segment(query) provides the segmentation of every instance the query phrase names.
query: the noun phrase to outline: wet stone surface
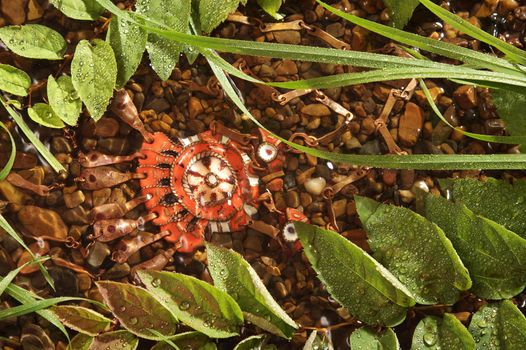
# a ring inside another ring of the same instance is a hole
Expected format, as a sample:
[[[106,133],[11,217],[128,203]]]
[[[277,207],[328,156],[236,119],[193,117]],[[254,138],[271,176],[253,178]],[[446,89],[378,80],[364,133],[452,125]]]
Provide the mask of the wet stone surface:
[[[54,186],[48,196],[39,196],[6,180],[0,182],[0,211],[31,244],[40,236],[48,245],[49,253],[77,266],[64,267],[49,261],[45,262],[58,288],[55,293],[49,289],[36,269],[16,277],[16,282],[42,296],[80,296],[102,300],[94,282],[101,278],[134,283],[134,269],[173,248],[172,244],[160,239],[131,253],[125,262],[116,262],[114,253],[122,249],[123,242],[138,242],[137,235],[141,232],[158,233],[158,227],[149,222],[135,227],[123,237],[105,242],[97,240],[93,227],[93,221],[122,219],[134,221],[148,212],[140,200],[140,187],[137,179],[96,189],[85,188],[77,179],[85,169],[80,164],[79,155],[95,151],[114,156],[129,156],[141,148],[142,136],[108,110],[97,124],[84,114],[71,137],[63,132],[37,129],[54,154],[64,162],[69,172],[68,176],[58,175],[41,163],[31,147],[19,147],[14,168],[23,178],[36,185]],[[249,261],[277,301],[290,316],[304,327],[328,327],[348,322],[348,326],[331,331],[336,349],[346,349],[345,339],[358,325],[327,293],[301,251],[292,250],[279,234],[274,238],[268,226],[264,233],[251,228],[231,233],[207,234],[208,239],[218,245],[236,250]],[[189,137],[210,129],[211,122],[217,121],[234,130],[247,133],[254,127],[213,84],[212,73],[201,56],[191,67],[183,58],[167,82],[160,82],[147,64],[143,64],[125,87],[148,132],[162,132],[173,138]],[[324,226],[330,223],[329,203],[322,193],[325,188],[340,184],[357,169],[350,165],[328,163],[303,154],[286,152],[283,170],[261,182],[261,190],[268,189],[277,209],[294,208],[304,213],[311,223]],[[353,195],[357,193],[385,202],[414,208],[416,190],[424,184],[432,194],[438,192],[436,177],[479,176],[478,172],[457,172],[385,171],[372,169],[365,177],[344,186],[332,199],[332,209],[341,234],[365,249],[369,249],[357,215]],[[435,120],[420,90],[411,100],[397,102],[387,121],[387,130],[403,151],[410,153],[506,153],[513,147],[473,141]],[[268,89],[233,78],[244,96],[248,108],[259,121],[284,138],[300,132],[320,137],[340,127],[345,119],[309,94],[293,99],[283,106],[272,100],[272,93],[288,92]],[[375,83],[325,90],[325,94],[355,115],[347,131],[319,148],[340,153],[387,154],[388,146],[374,125],[391,89],[405,86],[407,80],[387,83]],[[437,81],[426,81],[438,106],[450,123],[465,130],[500,135],[504,133],[503,121],[497,118],[487,90]],[[313,0],[285,2],[286,21],[298,19],[318,26],[355,49],[384,49],[385,41],[328,13]],[[46,24],[52,23],[73,42],[95,35],[89,24],[65,19],[44,0],[0,0],[0,26],[28,22]],[[288,81],[356,71],[355,67],[297,62],[259,57],[223,55],[231,63],[241,58],[253,74],[266,81]],[[444,6],[476,19],[490,30],[489,16],[496,11],[508,21],[499,28],[499,36],[522,47],[526,25],[526,7],[514,0],[502,0],[495,10],[491,1],[439,2]],[[0,324],[0,335],[12,337],[26,348],[63,349],[68,342],[50,327],[39,327],[45,322],[40,316],[32,315]],[[264,34],[257,27],[226,21],[215,33],[229,38],[318,46],[327,45],[302,31],[280,31]],[[154,267],[187,274],[210,282],[204,248],[191,253],[176,253]],[[407,27],[416,33],[471,47],[479,45],[454,29],[419,14]],[[0,229],[0,274],[4,275],[24,259],[23,251],[13,239]],[[337,3],[354,14],[387,24],[389,17],[380,1],[344,1]],[[57,67],[43,63],[35,67],[1,49],[0,61],[29,71],[35,79],[57,72]],[[300,329],[290,344],[272,336],[270,343],[278,344],[279,349],[301,349],[308,335],[307,329]],[[253,218],[273,227],[281,227],[283,218],[261,205]],[[417,317],[412,314],[399,328],[403,347],[408,348]],[[134,160],[108,166],[114,171],[134,173],[138,161]],[[470,312],[477,306],[475,301],[466,296],[451,312]],[[8,140],[0,138],[0,165],[6,162]],[[255,326],[247,325],[242,331],[243,338],[258,333]],[[236,339],[218,342],[221,349],[231,349]],[[32,96],[33,102],[44,100],[43,92],[36,90]],[[245,10],[249,16],[259,13],[249,6]],[[3,295],[1,301],[17,305]],[[124,8],[132,3],[117,1]],[[6,123],[16,135],[14,124]],[[518,176],[511,173],[498,176]]]

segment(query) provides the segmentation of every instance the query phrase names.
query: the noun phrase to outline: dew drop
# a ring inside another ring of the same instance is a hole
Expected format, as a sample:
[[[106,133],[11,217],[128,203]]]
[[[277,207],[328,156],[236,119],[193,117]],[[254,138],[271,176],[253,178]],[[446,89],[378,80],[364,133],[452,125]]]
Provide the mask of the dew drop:
[[[138,318],[134,317],[133,317],[131,318],[130,319],[130,324],[135,325],[138,323]]]
[[[126,307],[124,306],[122,306],[118,309],[122,312],[125,312],[126,311]]]
[[[153,287],[159,287],[161,284],[161,280],[157,278],[153,279],[151,283]]]
[[[180,303],[179,308],[179,309],[184,311],[189,309],[190,307],[190,303],[186,301],[184,301]]]

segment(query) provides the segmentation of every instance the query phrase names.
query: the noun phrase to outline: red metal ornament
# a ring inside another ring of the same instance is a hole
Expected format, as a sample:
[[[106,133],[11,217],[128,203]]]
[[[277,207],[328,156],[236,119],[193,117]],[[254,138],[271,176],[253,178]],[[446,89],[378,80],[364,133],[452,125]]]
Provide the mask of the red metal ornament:
[[[175,141],[162,133],[155,133],[151,143],[144,143],[141,152],[144,156],[139,159],[138,173],[145,175],[140,181],[143,195],[149,195],[150,199],[145,204],[148,210],[157,216],[151,221],[163,230],[171,233],[165,239],[174,243],[178,251],[190,252],[203,244],[206,227],[211,232],[228,232],[239,231],[251,223],[251,213],[256,211],[259,188],[259,178],[253,174],[250,166],[251,160],[239,143],[222,134],[207,131],[198,135]]]

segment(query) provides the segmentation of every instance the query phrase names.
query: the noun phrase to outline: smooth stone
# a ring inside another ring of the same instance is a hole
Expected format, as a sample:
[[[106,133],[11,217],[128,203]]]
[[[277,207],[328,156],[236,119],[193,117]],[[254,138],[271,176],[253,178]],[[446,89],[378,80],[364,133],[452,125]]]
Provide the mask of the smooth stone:
[[[27,15],[27,20],[29,21],[33,21],[39,19],[43,16],[44,12],[43,8],[41,6],[38,2],[37,0],[29,0],[27,8],[28,8]]]
[[[300,204],[300,199],[299,195],[297,191],[287,191],[286,196],[286,200],[288,207],[297,208]]]
[[[478,104],[478,100],[476,90],[474,86],[467,85],[463,85],[456,90],[453,94],[455,100],[462,109],[466,110],[475,108]]]
[[[380,143],[378,139],[373,140],[365,142],[360,149],[359,154],[366,155],[372,155],[381,154],[381,147]]]
[[[415,145],[420,135],[424,122],[424,118],[422,109],[417,105],[411,102],[406,105],[406,109],[399,122],[398,139],[402,145],[410,147]]]
[[[302,107],[301,110],[302,113],[307,115],[317,117],[329,116],[332,114],[331,113],[330,109],[326,106],[322,104],[310,104]]]
[[[26,13],[25,8],[28,0],[2,0],[0,9],[5,18],[10,22],[10,24],[16,25],[20,25],[24,23],[26,19]]]
[[[285,76],[289,75],[293,75],[298,73],[298,69],[296,63],[292,61],[288,60],[283,60],[276,65],[275,71],[277,75],[285,75]]]
[[[289,44],[293,44],[296,45],[301,43],[301,36],[299,32],[297,31],[286,30],[284,31],[277,31],[273,33],[275,40],[279,43]]]
[[[119,125],[118,121],[112,118],[106,117],[104,117],[95,123],[95,127],[94,134],[95,136],[104,137],[115,137],[118,133],[119,129]]]
[[[80,205],[80,204],[84,203],[85,199],[85,196],[83,192],[79,190],[76,191],[71,193],[65,193],[64,191],[64,195],[63,197],[66,207],[71,208],[69,209],[74,208]]]
[[[58,213],[50,209],[46,209],[35,206],[24,206],[18,213],[18,219],[27,231],[30,234],[35,237],[45,236],[52,237],[59,239],[65,239],[67,236],[68,228]]]
[[[104,189],[93,191],[92,195],[93,201],[93,206],[96,207],[102,205],[106,203],[110,197],[112,192],[110,188],[104,188]]]
[[[4,180],[0,182],[0,193],[4,199],[5,199],[10,203],[19,205],[23,205],[30,197],[8,182],[8,181]]]
[[[204,112],[204,108],[200,99],[196,97],[193,96],[189,98],[188,103],[188,114],[190,119],[194,119],[195,118],[199,115]]]
[[[64,211],[63,215],[64,221],[68,223],[69,224],[75,224],[79,225],[88,224],[89,222],[88,215],[88,211],[82,206],[77,206],[73,208],[65,211]]]
[[[117,279],[125,277],[129,275],[131,270],[131,269],[128,263],[126,263],[118,264],[118,263],[113,266],[106,272],[104,273],[103,278],[106,279]]]
[[[110,254],[110,250],[107,244],[95,241],[93,245],[90,247],[90,251],[86,259],[86,261],[90,267],[96,268],[100,267],[104,261]]]
[[[322,177],[315,177],[317,178],[312,178],[306,181],[304,185],[305,189],[311,194],[316,196],[320,195],[325,188],[327,183],[325,179]]]
[[[51,148],[54,154],[55,153],[71,153],[72,151],[72,147],[68,141],[65,137],[53,137],[51,141]]]

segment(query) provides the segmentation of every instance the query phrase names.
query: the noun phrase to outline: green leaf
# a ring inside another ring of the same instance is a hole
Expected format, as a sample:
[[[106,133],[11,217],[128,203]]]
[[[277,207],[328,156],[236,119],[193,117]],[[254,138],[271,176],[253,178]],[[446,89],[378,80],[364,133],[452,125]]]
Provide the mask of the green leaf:
[[[526,238],[526,181],[522,180],[516,180],[513,185],[506,181],[488,178],[484,181],[480,181],[476,179],[465,178],[452,180],[451,188],[447,188],[450,192],[451,197],[455,202],[464,204],[477,215],[483,216],[500,224],[524,238]],[[445,185],[440,185],[444,190]]]
[[[76,306],[56,306],[51,309],[63,323],[66,326],[74,330],[91,336],[95,336],[102,332],[106,331],[109,327],[112,321],[95,311],[84,307]]]
[[[507,89],[492,89],[491,92],[493,98],[493,102],[501,119],[505,121],[507,126],[506,130],[512,135],[522,136],[526,136],[526,123],[524,117],[524,110],[526,106],[526,95],[520,92],[511,91]]]
[[[96,0],[48,0],[52,4],[66,16],[74,19],[83,20],[94,20],[98,19],[103,12],[104,8],[98,4]]]
[[[8,48],[16,54],[23,57],[36,59],[61,60],[66,50],[67,45],[65,40],[61,34],[50,28],[39,24],[27,24],[22,26],[8,26],[0,28],[0,38]]]
[[[90,336],[80,333],[73,338],[68,346],[67,350],[89,350],[91,345],[93,342],[94,338]]]
[[[428,316],[422,319],[418,324],[413,335],[411,350],[475,350],[475,341],[469,332],[457,318],[453,315],[445,313],[442,319],[432,316]]]
[[[128,284],[109,281],[99,281],[96,284],[105,302],[125,329],[143,338],[156,340],[158,338],[148,331],[149,328],[158,330],[162,334],[166,336],[173,335],[177,329],[176,322],[171,315],[154,296],[144,289]]]
[[[226,19],[230,13],[234,12],[240,4],[246,5],[247,0],[199,0],[199,19],[201,30],[205,33],[211,33],[213,29],[214,29]]]
[[[47,89],[49,104],[57,116],[65,123],[71,126],[75,126],[77,124],[82,108],[82,103],[73,85],[71,77],[64,75],[60,76],[56,81],[51,74],[48,78]]]
[[[324,333],[319,334],[319,332],[315,330],[316,331],[312,331],[309,337],[304,345],[303,350],[311,350],[315,349],[320,350],[334,350],[331,340],[327,335],[328,334]]]
[[[354,316],[366,324],[375,325],[394,326],[400,324],[405,318],[407,308],[413,306],[415,302],[409,290],[403,285],[386,269],[364,251],[337,233],[307,224],[296,222],[295,226],[306,255],[320,279],[332,296]]]
[[[210,339],[205,335],[201,333],[197,332],[186,332],[184,333],[180,333],[174,336],[169,337],[170,341],[182,350],[187,349],[203,350],[206,345],[210,343]],[[174,348],[172,346],[164,342],[160,342],[153,346],[151,350],[169,350]]]
[[[57,173],[62,171],[66,172],[66,170],[63,166],[33,132],[25,122],[23,118],[7,103],[4,97],[0,96],[0,102],[9,114],[13,119],[19,128],[37,150],[44,160],[45,159],[48,163],[53,169]],[[2,81],[1,78],[1,72],[0,75],[0,86]]]
[[[116,60],[112,49],[110,45],[104,41],[99,39],[94,39],[91,43],[86,40],[82,40],[77,46],[71,65],[72,82],[80,97],[86,106],[93,119],[97,120],[101,118],[113,94],[113,89],[116,83],[117,69]]]
[[[11,144],[10,155],[6,163],[2,169],[0,171],[0,181],[4,180],[9,174],[14,164],[15,159],[16,155],[16,144],[12,135],[8,128],[6,127],[4,123],[0,121],[0,128],[2,128],[8,134],[10,141]]]
[[[526,53],[522,50],[508,43],[497,38],[458,16],[433,3],[431,0],[420,0],[421,3],[442,20],[461,32],[496,48],[505,53],[507,58],[519,64],[526,64]]]
[[[139,339],[135,337],[132,333],[124,330],[120,330],[101,334],[95,337],[90,347],[91,350],[97,350],[101,349],[108,350],[133,350],[137,349]]]
[[[453,244],[460,257],[468,269],[473,280],[471,291],[480,297],[488,299],[503,299],[510,298],[520,293],[526,287],[526,240],[493,221],[475,214],[463,205],[451,202],[442,197],[428,195],[425,200],[425,216],[442,228]]]
[[[194,329],[212,338],[224,338],[238,335],[239,328],[243,323],[243,316],[239,307],[229,295],[209,284],[193,277],[175,273],[144,270],[138,272],[138,276],[151,294],[177,319]]]
[[[191,8],[191,1],[153,0],[139,0],[136,4],[137,13],[144,15],[159,25],[164,26],[178,32],[187,33],[189,26]],[[162,80],[168,80],[179,59],[179,56],[183,48],[182,44],[167,39],[151,33],[148,37],[148,41],[146,48],[148,52],[152,67]]]
[[[283,0],[257,0],[259,6],[266,12],[273,17],[278,20],[280,20],[284,18],[284,16],[278,13],[279,10],[283,2]]]
[[[111,20],[107,33],[106,40],[111,46],[115,54],[118,70],[116,86],[118,88],[123,87],[134,73],[141,62],[146,46],[147,36],[146,31],[137,25],[129,22],[115,15]]]
[[[275,345],[267,344],[268,338],[266,335],[254,335],[256,336],[251,336],[243,340],[237,344],[234,348],[234,350],[276,350]]]
[[[413,12],[419,4],[419,0],[385,0],[384,2],[386,6],[389,10],[392,21],[395,27],[402,29],[404,28],[411,18],[413,14]]]
[[[351,335],[349,341],[351,349],[368,349],[391,350],[400,350],[400,346],[396,335],[394,331],[390,328],[386,328],[385,330],[378,332],[369,327],[363,327],[354,331]]]
[[[501,302],[490,304],[483,307],[473,315],[469,328],[469,332],[473,335],[476,343],[475,350],[499,350],[503,349],[510,350],[519,350],[523,349],[526,342],[526,319],[522,313],[511,301],[506,300]]]
[[[216,286],[227,293],[234,298],[240,306],[246,320],[267,331],[285,338],[290,339],[298,327],[296,323],[292,320],[273,298],[255,271],[245,259],[240,255],[232,250],[228,250],[211,244],[207,244],[208,260],[208,268]]]
[[[35,122],[43,126],[51,128],[55,128],[59,129],[65,127],[65,125],[59,117],[53,110],[50,105],[43,103],[38,103],[27,109],[28,114],[31,119]]]
[[[28,94],[28,90],[31,85],[31,79],[28,74],[21,70],[13,66],[4,64],[0,64],[0,90],[7,92],[14,95],[21,96],[25,96]]]
[[[468,290],[471,286],[469,274],[444,232],[435,224],[407,208],[382,204],[366,197],[355,196],[356,205],[359,216],[364,228],[368,234],[368,241],[376,259],[382,264],[408,288],[414,296],[416,301],[421,304],[454,304],[459,298],[462,291]]]

